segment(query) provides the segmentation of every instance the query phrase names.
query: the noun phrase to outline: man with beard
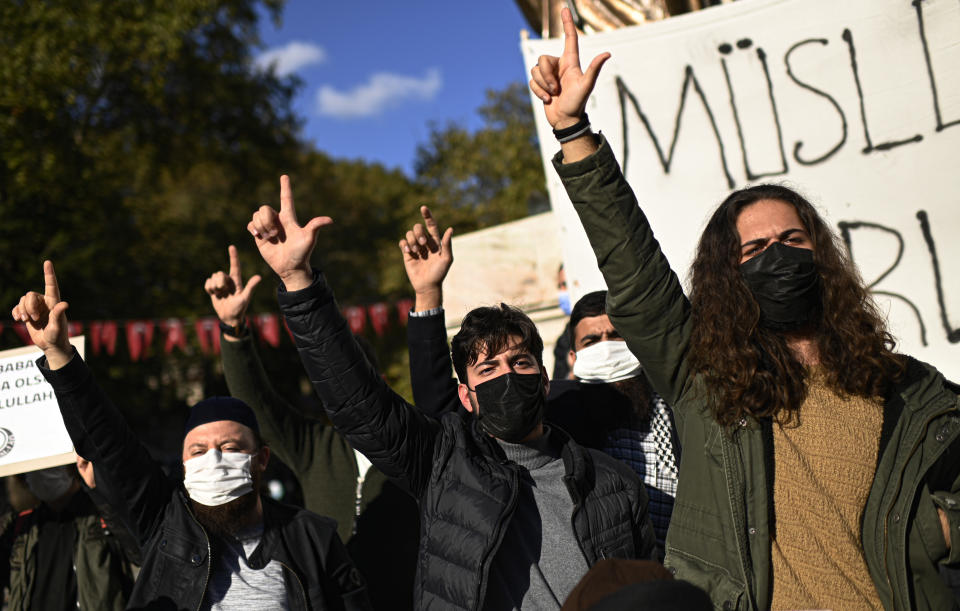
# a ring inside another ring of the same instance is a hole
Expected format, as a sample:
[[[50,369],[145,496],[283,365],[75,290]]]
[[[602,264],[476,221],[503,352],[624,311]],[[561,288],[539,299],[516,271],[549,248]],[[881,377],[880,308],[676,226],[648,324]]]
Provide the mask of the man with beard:
[[[230,262],[229,273],[218,271],[206,281],[205,288],[221,323],[221,353],[224,376],[231,395],[244,401],[253,411],[265,435],[270,439],[273,455],[281,460],[292,470],[300,484],[306,509],[336,519],[339,534],[356,566],[366,580],[372,605],[376,610],[402,611],[412,608],[414,572],[418,542],[418,510],[413,499],[371,464],[364,455],[354,450],[332,426],[321,406],[312,401],[293,404],[277,389],[260,358],[255,335],[245,324],[247,309],[261,276],[255,275],[244,283],[236,247],[228,248]],[[365,354],[376,369],[376,356],[368,343]]]
[[[380,470],[401,482],[418,499],[421,512],[421,541],[414,598],[415,608],[500,609],[557,609],[589,567],[602,557],[653,558],[655,546],[642,483],[626,466],[601,453],[584,448],[542,422],[548,381],[542,365],[543,344],[532,321],[520,311],[505,305],[475,309],[466,316],[453,342],[453,360],[460,382],[457,393],[467,414],[449,413],[438,420],[424,414],[391,390],[366,360],[321,274],[315,272],[309,261],[321,227],[333,222],[329,217],[316,217],[301,227],[297,220],[288,176],[282,176],[279,212],[263,205],[247,225],[262,256],[280,278],[279,303],[309,376],[335,427]]]
[[[609,318],[643,364],[653,385],[673,407],[685,453],[664,563],[680,578],[705,588],[718,608],[957,609],[957,601],[939,574],[940,567],[960,563],[960,390],[933,367],[897,353],[882,316],[829,226],[806,199],[782,185],[759,185],[732,193],[711,216],[701,237],[692,268],[689,300],[664,256],[605,139],[592,133],[584,108],[608,54],[602,54],[581,72],[576,29],[569,11],[562,11],[565,39],[562,57],[542,56],[532,71],[531,90],[539,98],[562,149],[553,163],[584,226],[609,289]]]
[[[570,320],[570,356],[576,381],[553,381],[547,409],[547,419],[568,431],[581,443],[600,450],[630,466],[643,480],[650,498],[649,509],[659,548],[663,548],[676,494],[679,447],[671,409],[651,387],[640,363],[614,328],[606,313],[606,291],[595,291],[583,296],[573,307]]]
[[[44,262],[45,294],[28,292],[13,310],[13,319],[26,323],[31,339],[44,353],[37,365],[55,391],[66,428],[77,451],[96,465],[98,480],[105,484],[106,500],[137,537],[143,551],[143,564],[127,608],[191,609],[261,608],[266,609],[369,609],[364,583],[348,558],[332,520],[292,507],[281,505],[259,494],[259,482],[271,453],[260,437],[256,420],[250,408],[235,398],[219,397],[203,400],[192,408],[186,424],[182,452],[184,471],[183,489],[172,484],[129,429],[120,414],[96,384],[89,369],[68,342],[67,303],[61,300],[52,262]]]

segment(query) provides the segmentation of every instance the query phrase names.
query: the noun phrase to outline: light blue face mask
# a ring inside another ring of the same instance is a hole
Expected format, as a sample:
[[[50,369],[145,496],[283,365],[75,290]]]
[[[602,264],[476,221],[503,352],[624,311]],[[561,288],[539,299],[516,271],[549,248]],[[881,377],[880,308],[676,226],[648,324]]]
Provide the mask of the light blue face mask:
[[[558,298],[559,306],[565,315],[570,316],[572,309],[571,300],[569,292],[564,290],[565,291],[558,291]]]

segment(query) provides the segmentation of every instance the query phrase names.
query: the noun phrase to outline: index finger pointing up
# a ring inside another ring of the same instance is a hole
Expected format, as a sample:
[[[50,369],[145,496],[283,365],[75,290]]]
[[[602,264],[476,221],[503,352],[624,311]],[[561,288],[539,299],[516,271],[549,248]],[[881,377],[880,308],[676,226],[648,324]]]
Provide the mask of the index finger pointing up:
[[[564,7],[561,12],[561,17],[564,34],[564,46],[563,55],[571,55],[576,58],[579,64],[578,34],[569,8]]]
[[[52,298],[59,303],[60,300],[60,293],[57,279],[55,273],[53,263],[47,259],[44,263],[45,297]]]
[[[282,175],[280,179],[280,201],[281,205],[280,209],[280,213],[288,216],[296,222],[296,216],[290,180],[288,175]]]
[[[230,245],[228,249],[230,265],[229,270],[229,275],[237,287],[241,287],[241,269],[237,250],[234,245]]]

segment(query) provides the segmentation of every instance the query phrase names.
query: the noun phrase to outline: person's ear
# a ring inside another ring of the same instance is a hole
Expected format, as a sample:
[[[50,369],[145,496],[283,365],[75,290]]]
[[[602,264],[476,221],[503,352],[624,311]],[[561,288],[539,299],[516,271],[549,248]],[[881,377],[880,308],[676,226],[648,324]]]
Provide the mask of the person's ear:
[[[550,381],[548,376],[546,370],[542,368],[541,370],[541,374],[543,382],[545,396],[549,395],[550,387]]]
[[[576,352],[572,349],[568,351],[567,358],[567,362],[569,367],[572,368],[574,364],[576,361]]]
[[[469,395],[470,391],[466,384],[462,383],[458,385],[458,395],[462,405],[467,411],[472,413],[474,411],[472,402],[470,401],[470,397]]]
[[[270,455],[270,449],[268,445],[264,445],[257,451],[256,455],[258,459],[258,469],[260,473],[264,472],[269,461]]]

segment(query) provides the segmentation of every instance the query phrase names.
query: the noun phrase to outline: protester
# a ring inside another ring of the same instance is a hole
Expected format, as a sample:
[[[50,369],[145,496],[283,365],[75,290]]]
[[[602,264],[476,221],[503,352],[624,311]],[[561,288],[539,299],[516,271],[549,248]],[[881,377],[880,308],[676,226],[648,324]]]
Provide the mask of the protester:
[[[28,488],[40,502],[36,507],[19,512],[11,511],[0,519],[0,589],[9,588],[6,609],[13,611],[37,609],[48,610],[123,610],[133,587],[134,580],[124,542],[117,534],[122,530],[97,506],[83,489],[77,467],[72,464],[29,472],[22,476]],[[85,473],[92,475],[92,467],[84,461]]]
[[[583,296],[573,308],[570,322],[571,332],[566,344],[574,347],[567,356],[577,377],[576,381],[552,380],[545,410],[546,421],[560,427],[581,445],[600,450],[628,464],[642,479],[650,499],[648,508],[661,555],[676,493],[678,457],[676,435],[670,408],[650,387],[639,362],[628,350],[605,314],[605,290]],[[408,322],[411,381],[416,406],[426,413],[438,417],[458,403],[456,380],[450,379],[451,359],[447,344],[442,299],[442,283],[452,263],[450,247],[442,248],[438,223],[425,205],[421,210],[425,225],[416,225],[400,243],[416,298]]]
[[[322,408],[307,413],[291,404],[275,388],[261,362],[253,335],[246,323],[247,307],[260,278],[257,274],[244,283],[236,248],[229,246],[230,273],[218,271],[206,281],[205,289],[220,320],[222,332],[221,350],[224,373],[230,393],[248,404],[254,412],[264,437],[269,440],[273,453],[291,468],[300,483],[307,510],[334,518],[338,524],[338,532],[357,567],[366,579],[374,609],[399,610],[412,608],[414,575],[418,540],[418,511],[412,498],[392,482],[349,444],[331,425]],[[372,352],[366,352],[367,358],[375,365]]]
[[[568,9],[563,11],[565,42],[562,57],[542,56],[532,71],[531,86],[562,146],[553,163],[583,224],[609,289],[607,310],[611,321],[643,364],[654,387],[674,409],[684,451],[676,502],[667,539],[666,564],[681,578],[707,590],[718,608],[951,609],[958,604],[938,574],[938,565],[960,562],[956,540],[960,522],[960,418],[957,390],[932,367],[892,352],[893,339],[836,237],[808,202],[789,189],[765,185],[732,193],[707,223],[693,264],[689,302],[660,249],[604,137],[592,134],[584,109],[607,53],[596,57],[584,73],[580,70],[577,35]]]
[[[44,262],[45,294],[27,293],[13,310],[13,319],[25,323],[34,344],[44,352],[37,366],[54,389],[66,428],[77,451],[96,465],[98,482],[107,482],[108,503],[119,512],[142,546],[144,562],[128,604],[133,608],[220,609],[248,607],[276,609],[365,609],[370,607],[362,579],[353,566],[330,519],[278,503],[259,494],[260,479],[271,453],[262,440],[254,413],[241,400],[220,396],[201,401],[191,409],[185,428],[182,457],[185,475],[182,489],[173,485],[127,426],[119,412],[98,387],[85,363],[67,341],[66,302],[61,300],[52,262]]]
[[[316,217],[301,227],[297,221],[288,177],[282,176],[279,213],[266,205],[256,212],[248,226],[264,259],[282,280],[278,299],[313,385],[337,429],[387,475],[398,479],[420,502],[422,531],[415,594],[416,608],[558,608],[570,590],[593,563],[602,557],[653,557],[656,552],[642,484],[626,466],[598,452],[583,449],[561,432],[542,425],[547,379],[542,367],[542,342],[531,319],[509,306],[479,308],[467,315],[453,343],[461,404],[477,418],[449,412],[439,421],[420,412],[392,391],[368,363],[348,328],[322,275],[313,271],[309,259],[321,227],[333,221],[328,217]]]
[[[659,549],[663,549],[676,494],[679,458],[679,447],[671,408],[651,387],[641,365],[612,325],[606,313],[606,291],[595,291],[583,296],[573,308],[570,320],[571,334],[571,359],[577,384],[559,384],[549,403],[548,419],[592,441],[586,443],[628,464],[643,480],[650,498],[649,511],[656,535]]]

